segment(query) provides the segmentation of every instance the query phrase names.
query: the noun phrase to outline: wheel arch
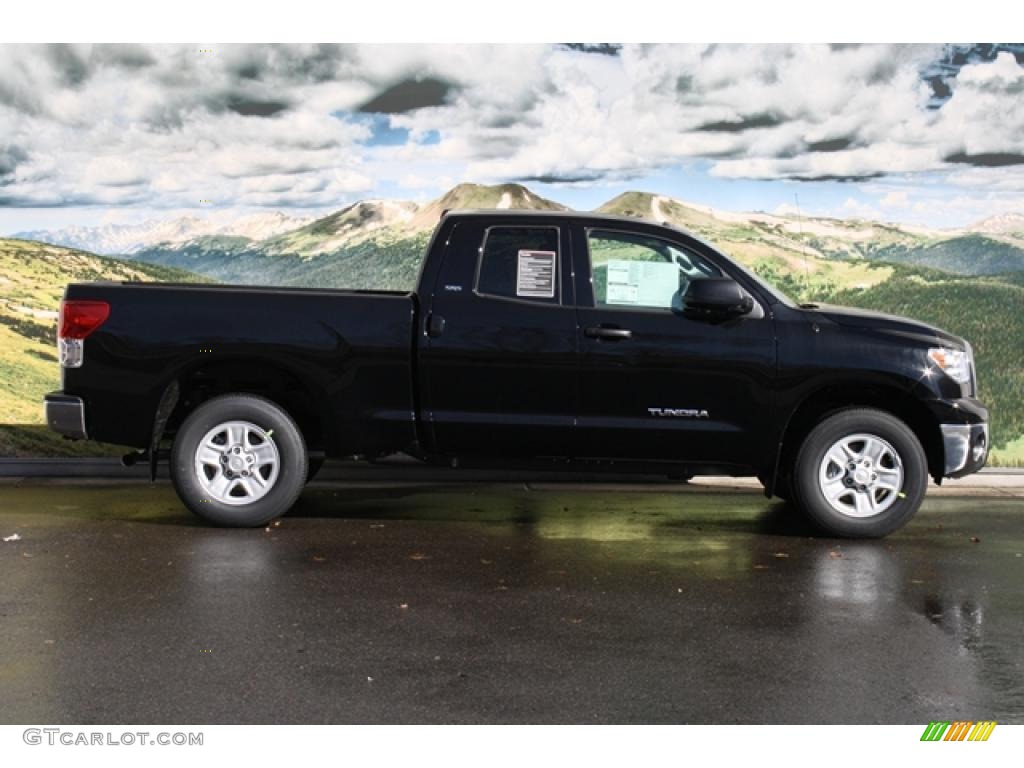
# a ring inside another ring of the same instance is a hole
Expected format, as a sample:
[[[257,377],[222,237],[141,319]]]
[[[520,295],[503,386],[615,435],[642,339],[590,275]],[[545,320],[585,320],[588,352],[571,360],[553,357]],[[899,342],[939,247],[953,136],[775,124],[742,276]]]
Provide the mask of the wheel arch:
[[[935,418],[924,404],[904,390],[880,384],[858,383],[825,386],[806,396],[795,409],[785,425],[780,440],[770,486],[765,489],[770,495],[781,477],[790,474],[800,446],[814,426],[833,413],[851,408],[871,408],[885,412],[903,421],[916,436],[926,455],[929,474],[937,480],[941,480],[944,466],[944,452],[941,432]]]
[[[157,445],[164,437],[172,437],[185,419],[194,409],[211,398],[227,394],[244,394],[264,397],[285,410],[298,426],[310,451],[322,451],[329,438],[327,415],[321,406],[327,396],[309,377],[284,364],[256,356],[246,356],[194,361],[178,370],[165,386],[159,402],[170,412],[154,423],[153,445]]]

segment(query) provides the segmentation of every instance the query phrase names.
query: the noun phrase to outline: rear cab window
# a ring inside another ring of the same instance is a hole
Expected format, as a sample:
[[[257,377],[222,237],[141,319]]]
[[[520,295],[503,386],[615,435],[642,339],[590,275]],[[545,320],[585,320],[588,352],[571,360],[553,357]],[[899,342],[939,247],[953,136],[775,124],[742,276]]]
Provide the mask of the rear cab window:
[[[474,290],[478,295],[546,304],[558,304],[562,302],[561,255],[560,231],[558,226],[532,225],[511,226],[499,225],[486,228],[481,248]]]

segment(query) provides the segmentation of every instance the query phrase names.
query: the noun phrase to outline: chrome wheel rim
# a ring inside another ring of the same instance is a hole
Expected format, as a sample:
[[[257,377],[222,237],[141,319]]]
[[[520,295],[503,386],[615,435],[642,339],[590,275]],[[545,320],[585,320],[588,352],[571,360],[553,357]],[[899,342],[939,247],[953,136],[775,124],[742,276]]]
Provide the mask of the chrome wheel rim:
[[[825,453],[820,465],[818,477],[819,488],[827,503],[837,512],[850,517],[863,518],[878,515],[886,511],[899,497],[903,486],[904,472],[901,458],[891,444],[877,435],[858,433],[838,439]]]
[[[240,506],[251,504],[266,496],[277,482],[280,466],[280,455],[270,433],[248,421],[227,421],[209,430],[199,442],[194,459],[195,474],[204,493],[211,499],[227,505]]]

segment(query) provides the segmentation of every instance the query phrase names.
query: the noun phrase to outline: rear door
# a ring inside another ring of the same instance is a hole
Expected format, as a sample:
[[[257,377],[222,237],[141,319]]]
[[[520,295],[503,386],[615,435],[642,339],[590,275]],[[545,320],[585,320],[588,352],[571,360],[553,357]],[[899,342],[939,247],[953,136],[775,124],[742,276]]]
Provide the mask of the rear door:
[[[435,452],[455,456],[465,453],[483,456],[566,456],[571,449],[577,365],[577,339],[568,230],[564,219],[549,217],[490,218],[482,215],[456,215],[444,248],[443,261],[423,316],[423,412]]]
[[[774,323],[762,300],[755,297],[754,312],[734,319],[695,319],[684,314],[682,299],[689,281],[725,275],[726,263],[708,250],[633,223],[618,225],[595,221],[594,226],[574,225],[579,321],[580,366],[578,438],[579,455],[732,464],[760,464],[766,456],[764,425],[770,412],[776,361]]]

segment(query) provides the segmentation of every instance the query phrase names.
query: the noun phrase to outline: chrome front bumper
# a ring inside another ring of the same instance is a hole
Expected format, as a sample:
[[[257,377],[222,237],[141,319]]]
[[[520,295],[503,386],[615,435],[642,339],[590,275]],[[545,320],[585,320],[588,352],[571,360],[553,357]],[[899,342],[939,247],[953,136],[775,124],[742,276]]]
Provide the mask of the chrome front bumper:
[[[977,424],[940,424],[943,439],[945,462],[944,477],[960,477],[978,471],[986,462],[989,449],[989,426],[986,422]]]
[[[69,438],[76,439],[88,439],[85,423],[85,409],[83,400],[79,397],[64,394],[60,392],[52,392],[44,396],[45,421],[50,429]]]

